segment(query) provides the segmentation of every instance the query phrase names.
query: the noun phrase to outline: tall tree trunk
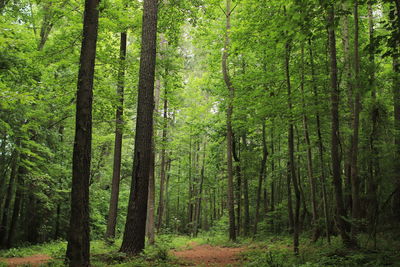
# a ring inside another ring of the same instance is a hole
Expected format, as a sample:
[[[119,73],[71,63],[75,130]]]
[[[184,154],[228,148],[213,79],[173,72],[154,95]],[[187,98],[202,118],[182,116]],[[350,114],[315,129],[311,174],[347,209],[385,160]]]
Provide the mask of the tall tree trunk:
[[[19,154],[16,149],[12,156],[12,160],[10,177],[9,182],[7,189],[6,196],[3,209],[3,215],[1,220],[0,229],[0,248],[6,248],[7,246],[7,233],[9,229],[9,215],[11,215],[11,203],[13,196],[15,180],[16,180],[18,174],[17,172],[18,170]]]
[[[371,66],[369,74],[368,84],[371,91],[372,103],[371,117],[372,119],[371,133],[369,139],[371,158],[369,162],[369,167],[370,173],[369,178],[367,182],[367,194],[368,204],[367,211],[370,228],[372,230],[375,228],[376,214],[378,206],[377,190],[378,188],[376,180],[379,175],[380,170],[379,165],[379,152],[376,143],[378,139],[378,129],[379,109],[377,106],[376,96],[375,77],[375,73],[376,69],[375,64],[375,41],[373,8],[373,4],[370,2],[368,2],[368,13],[369,35],[369,62]]]
[[[367,210],[369,225],[369,232],[374,235],[374,240],[376,245],[376,224],[378,208],[377,188],[378,190],[377,179],[380,175],[379,158],[379,151],[377,145],[377,140],[379,139],[378,130],[379,109],[377,105],[375,79],[375,73],[376,69],[375,62],[375,45],[374,28],[373,5],[369,0],[368,5],[369,38],[369,62],[371,66],[368,81],[372,99],[373,106],[371,111],[372,125],[371,133],[369,138],[371,158],[369,164],[370,174],[367,183],[367,195],[368,203]]]
[[[171,172],[170,173],[172,162],[172,158],[171,160],[172,153],[169,153],[167,165],[166,175],[165,190],[164,210],[164,215],[163,215],[165,223],[167,229],[169,228],[170,216],[170,203],[169,186],[170,182]]]
[[[341,176],[339,150],[339,93],[337,76],[338,72],[337,66],[336,49],[335,21],[334,4],[331,4],[328,8],[327,24],[329,41],[330,63],[331,89],[331,118],[332,116],[331,147],[332,168],[333,176],[333,184],[335,192],[335,196],[337,213],[337,223],[343,242],[347,246],[352,246],[353,243],[346,229],[346,221],[345,223],[346,214],[343,201],[342,183]]]
[[[305,79],[305,73],[304,50],[304,46],[302,46],[301,51],[301,90],[302,94],[303,116],[303,125],[304,137],[307,148],[306,147],[307,153],[307,173],[311,189],[311,201],[312,213],[313,235],[312,239],[314,243],[318,240],[320,233],[318,222],[317,202],[316,197],[316,183],[313,171],[312,158],[312,150],[309,133],[308,126],[308,117],[306,113],[306,106],[304,93]]]
[[[120,251],[131,255],[135,255],[139,253],[144,249],[145,243],[145,233],[147,209],[148,189],[149,179],[151,168],[153,125],[154,97],[154,80],[155,74],[156,52],[157,20],[157,0],[143,0],[143,7],[142,34],[141,54],[139,76],[139,84],[135,142],[131,190],[129,198],[128,210],[122,244]]]
[[[193,196],[193,192],[192,187],[193,189],[192,164],[192,138],[190,135],[189,140],[189,144],[188,163],[188,176],[189,180],[188,185],[189,185],[188,190],[188,225],[190,226],[192,222],[193,218],[193,202],[192,200]]]
[[[159,200],[157,214],[157,223],[156,227],[158,232],[159,232],[162,226],[164,210],[165,209],[164,204],[164,189],[165,185],[166,167],[166,148],[167,138],[168,116],[168,112],[167,114],[168,109],[167,88],[165,88],[164,95],[163,119],[162,142],[161,156],[160,177],[160,185]]]
[[[353,122],[352,124],[353,128],[352,145],[351,176],[352,190],[352,232],[354,235],[357,230],[357,222],[361,217],[361,207],[359,194],[360,188],[358,173],[358,154],[359,132],[359,119],[361,106],[360,83],[360,70],[359,47],[359,41],[358,4],[358,0],[354,0],[354,23],[355,27],[354,38],[354,71],[355,75],[354,90],[355,91],[354,106]]]
[[[321,126],[320,113],[318,108],[315,116],[316,120],[317,132],[318,141],[319,159],[321,174],[322,189],[323,203],[325,226],[326,234],[329,245],[330,243],[330,223],[328,205],[327,199],[326,182],[325,164],[324,157],[324,149],[321,130]],[[309,46],[310,60],[312,80],[313,87],[314,101],[316,107],[318,107],[320,101],[319,97],[315,71],[314,58],[312,47],[311,38],[309,40]]]
[[[271,152],[272,156],[271,161],[271,180],[272,180],[271,184],[271,188],[270,199],[271,197],[270,204],[270,209],[271,211],[275,211],[275,181],[276,177],[275,170],[275,160],[274,158],[275,154],[275,150],[274,141],[275,143],[274,136],[274,128],[272,125],[271,130]],[[272,229],[274,228],[274,222],[272,217],[271,219]]]
[[[30,244],[34,244],[38,243],[39,239],[39,234],[40,220],[41,216],[39,214],[40,210],[39,201],[36,196],[34,191],[36,187],[31,183],[28,187],[27,195],[29,196],[25,200],[25,208],[24,212],[25,216],[24,222],[25,226],[26,241],[30,243]]]
[[[294,228],[294,223],[293,204],[292,198],[291,179],[291,173],[290,164],[288,161],[287,166],[287,180],[286,184],[287,188],[287,198],[288,204],[287,202],[288,210],[288,229],[289,233],[293,234]]]
[[[243,195],[244,215],[244,226],[243,224],[244,234],[246,236],[248,236],[250,232],[250,225],[249,196],[248,181],[248,177],[244,171],[243,172]],[[247,146],[246,141],[247,143],[246,137],[244,134],[242,137],[242,142],[245,150],[247,150]]]
[[[68,239],[68,243],[66,256],[71,267],[81,267],[90,266],[89,205],[89,189],[91,154],[92,122],[92,109],[93,87],[94,72],[96,52],[97,34],[99,12],[98,8],[99,0],[86,0],[85,5],[83,33],[77,91],[75,138],[73,154],[73,160],[71,202],[71,212]]]
[[[21,164],[18,168],[18,171],[16,179],[16,190],[13,209],[8,236],[7,241],[7,248],[11,248],[13,245],[17,230],[20,214],[23,195],[24,189],[23,191],[24,177],[27,173],[27,169],[23,166]],[[21,158],[23,158],[23,155],[21,155]]]
[[[242,206],[242,189],[241,191],[242,183],[242,176],[241,165],[239,156],[240,150],[240,138],[238,138],[238,142],[237,143],[235,137],[233,137],[233,158],[236,164],[235,169],[236,179],[237,177],[236,192],[237,212],[237,223],[236,227],[237,229],[237,235],[240,235],[241,230],[242,226],[241,220],[242,220],[241,212]]]
[[[288,105],[290,116],[289,120],[288,139],[289,167],[290,171],[291,181],[292,181],[296,199],[295,206],[295,210],[293,224],[293,243],[294,247],[293,248],[296,255],[299,253],[299,231],[300,231],[299,227],[300,205],[300,191],[296,175],[295,167],[294,152],[294,132],[293,117],[292,111],[293,111],[291,91],[290,68],[290,45],[289,41],[286,42],[285,65],[285,69],[287,86],[288,98]]]
[[[266,170],[266,165],[268,153],[266,141],[266,131],[265,120],[262,120],[262,139],[263,153],[260,166],[259,178],[258,182],[257,193],[257,198],[255,216],[254,226],[253,233],[253,237],[255,237],[257,233],[257,228],[259,220],[260,214],[261,197],[262,187],[262,182],[264,178]]]
[[[120,38],[120,66],[118,75],[118,79],[117,94],[119,98],[119,102],[116,111],[116,121],[115,136],[114,153],[113,172],[111,193],[108,217],[107,224],[106,234],[106,238],[111,240],[115,238],[115,231],[117,220],[119,189],[121,166],[122,141],[123,137],[123,110],[124,96],[125,74],[125,65],[127,46],[127,33],[122,31]]]
[[[345,63],[344,67],[344,71],[346,75],[346,83],[347,103],[349,110],[349,114],[346,119],[350,130],[353,126],[352,124],[354,116],[354,88],[352,66],[352,58],[350,48],[349,18],[347,14],[343,16],[343,41],[344,59]],[[353,136],[350,134],[346,136],[346,140],[348,137],[348,144],[345,148],[346,152],[344,155],[344,170],[345,174],[344,199],[344,205],[346,213],[350,210],[351,213],[352,205],[351,172],[352,161],[353,145]],[[345,4],[343,8],[348,12],[348,8]]]
[[[149,184],[147,217],[146,228],[146,234],[148,238],[148,242],[151,246],[155,244],[155,155],[156,157],[155,148],[155,140],[154,140],[157,135],[157,130],[153,130],[152,147],[151,162],[150,167]],[[159,79],[156,80],[154,99],[155,97],[154,104],[155,102],[154,112],[157,117],[158,111],[158,107],[159,103],[160,95],[161,84]],[[179,198],[178,200],[178,207],[179,205]]]
[[[196,211],[196,217],[194,234],[196,237],[198,233],[198,228],[200,227],[201,219],[201,206],[203,194],[203,188],[205,168],[206,142],[204,142],[203,151],[203,158],[202,165],[200,173],[200,180],[197,198]]]
[[[233,142],[232,118],[233,110],[234,88],[230,78],[228,66],[228,62],[230,42],[231,18],[231,0],[226,0],[226,12],[225,10],[226,18],[225,40],[222,61],[222,68],[223,76],[224,80],[229,92],[227,111],[227,170],[228,186],[227,190],[228,200],[229,224],[229,239],[235,242],[236,238],[235,215],[234,209],[233,168],[232,156]]]

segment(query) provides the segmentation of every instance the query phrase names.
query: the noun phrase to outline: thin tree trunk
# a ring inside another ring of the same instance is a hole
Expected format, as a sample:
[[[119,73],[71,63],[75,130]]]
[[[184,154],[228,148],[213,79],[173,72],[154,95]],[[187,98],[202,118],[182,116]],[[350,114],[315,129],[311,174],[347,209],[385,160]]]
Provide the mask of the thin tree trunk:
[[[324,155],[324,150],[321,129],[321,125],[320,114],[318,110],[316,113],[316,120],[317,130],[318,142],[319,158],[321,173],[322,190],[323,202],[324,213],[325,225],[326,234],[329,245],[330,243],[330,232],[329,227],[330,223],[328,205],[327,201],[326,182],[325,166]],[[312,80],[315,105],[318,106],[320,102],[319,98],[316,78],[314,60],[313,52],[312,48],[311,39],[309,39],[309,46],[310,60]]]
[[[236,192],[237,212],[237,226],[236,224],[237,231],[237,235],[240,235],[241,230],[242,226],[241,220],[242,220],[241,212],[242,206],[242,197],[241,199],[242,193],[242,189],[241,191],[242,183],[242,176],[241,165],[239,156],[240,150],[240,138],[238,138],[238,142],[236,142],[235,137],[233,139],[233,158],[236,164],[235,168],[235,172],[237,180]],[[239,142],[238,146],[237,145]]]
[[[300,231],[299,227],[300,207],[300,192],[295,170],[294,149],[294,129],[292,113],[293,108],[292,106],[291,91],[290,68],[290,44],[288,40],[286,43],[285,68],[286,77],[288,96],[288,105],[290,116],[289,120],[288,139],[289,166],[291,179],[292,181],[296,199],[295,205],[293,225],[293,243],[294,247],[293,248],[296,255],[299,253],[299,231]]]
[[[138,99],[135,142],[132,181],[125,228],[123,239],[120,251],[131,255],[135,255],[139,253],[144,249],[145,243],[145,234],[147,210],[148,190],[149,179],[151,167],[153,128],[154,94],[154,85],[156,54],[157,18],[158,0],[143,0],[142,38],[140,66],[139,72]]]
[[[243,172],[243,195],[244,215],[244,226],[243,224],[244,234],[246,236],[248,236],[250,232],[250,224],[249,197],[248,178],[248,177],[244,171]],[[246,137],[244,134],[242,137],[242,142],[245,150],[247,150],[247,146],[246,141],[247,143]]]
[[[91,154],[92,122],[92,109],[93,87],[94,72],[96,52],[97,34],[99,12],[98,8],[99,0],[85,0],[85,6],[83,36],[80,60],[80,66],[78,78],[78,84],[76,110],[76,117],[75,138],[73,156],[72,186],[71,197],[71,211],[67,251],[66,256],[71,267],[81,267],[90,266],[89,205],[89,189]]]
[[[347,246],[351,246],[354,244],[346,230],[346,221],[345,223],[346,214],[343,201],[342,183],[341,176],[339,150],[339,93],[337,75],[338,71],[337,69],[336,46],[336,39],[334,22],[335,22],[334,4],[331,4],[328,8],[328,12],[327,23],[329,40],[330,62],[331,90],[331,114],[332,118],[331,147],[332,168],[333,174],[333,184],[335,191],[335,195],[337,214],[337,223],[343,242]]]
[[[60,226],[61,210],[61,203],[57,203],[56,208],[56,220],[54,236],[54,240],[58,240],[60,236]]]
[[[115,238],[115,231],[117,220],[119,189],[121,166],[122,143],[123,139],[123,111],[124,95],[125,73],[125,65],[127,45],[127,33],[122,31],[120,39],[120,67],[118,75],[118,79],[117,94],[119,98],[119,102],[116,111],[115,141],[114,148],[114,155],[113,172],[111,193],[108,217],[107,224],[106,234],[106,238],[111,240]]]
[[[272,125],[271,130],[271,152],[272,156],[271,161],[271,180],[272,180],[271,184],[271,188],[270,199],[271,197],[270,204],[270,209],[271,211],[275,211],[275,181],[276,177],[275,170],[275,160],[274,158],[275,154],[275,150],[274,141],[275,143],[274,136],[274,128]],[[272,216],[271,221],[272,229],[274,229],[274,221]]]
[[[354,106],[353,129],[352,150],[351,171],[352,195],[352,233],[355,235],[359,227],[357,225],[358,221],[361,217],[361,208],[359,192],[360,191],[359,186],[360,188],[358,173],[358,155],[359,133],[359,119],[361,106],[360,85],[360,70],[359,47],[359,39],[358,6],[358,0],[354,0],[354,22],[355,26],[354,41],[354,68],[355,78],[354,89],[355,93]]]
[[[196,208],[196,215],[195,228],[194,235],[197,236],[198,232],[198,228],[200,227],[201,217],[201,205],[203,194],[203,187],[204,179],[205,165],[206,143],[204,143],[203,150],[203,159],[200,176],[200,182],[198,192]]]
[[[369,38],[369,59],[371,66],[368,82],[371,93],[373,104],[371,112],[372,126],[370,137],[369,137],[371,157],[369,163],[370,174],[367,183],[367,208],[369,231],[374,237],[374,243],[376,247],[376,225],[378,213],[378,201],[377,192],[378,188],[377,179],[380,175],[379,152],[377,145],[377,142],[379,138],[378,129],[378,122],[380,110],[377,105],[375,79],[375,73],[376,69],[375,62],[375,45],[374,28],[373,5],[369,0],[368,5]]]
[[[16,149],[12,156],[12,161],[10,177],[5,200],[3,210],[3,215],[1,220],[0,229],[0,247],[2,248],[6,248],[7,246],[7,233],[9,229],[9,215],[11,215],[11,209],[10,207],[13,196],[15,180],[16,180],[18,174],[17,172],[18,170],[19,154]]]
[[[287,198],[288,204],[287,202],[288,210],[288,229],[289,233],[293,234],[294,228],[294,223],[293,204],[292,198],[291,181],[291,173],[290,164],[288,161],[287,166],[287,184],[286,182],[287,190]]]
[[[159,200],[157,214],[157,222],[156,227],[158,232],[159,232],[162,226],[164,211],[165,207],[164,206],[164,192],[166,172],[166,164],[167,160],[166,151],[167,136],[168,118],[168,107],[167,88],[165,88],[164,95],[163,118],[162,142],[161,156],[160,179],[160,183]]]
[[[165,225],[168,230],[169,226],[169,222],[170,218],[169,211],[170,213],[169,206],[169,189],[170,177],[171,161],[172,163],[171,157],[171,153],[169,153],[169,154],[166,166],[166,173],[165,190],[164,207],[164,211],[163,220]]]
[[[12,216],[7,240],[7,248],[11,248],[13,245],[16,233],[19,220],[23,195],[24,176],[27,174],[27,170],[24,166],[20,165],[18,168],[18,171],[16,179],[16,192],[15,196]],[[21,155],[21,159],[23,159],[23,155]]]
[[[189,185],[188,190],[188,224],[189,226],[192,222],[193,216],[193,205],[192,200],[193,196],[192,183],[193,185],[192,176],[192,138],[190,135],[189,139],[189,143],[188,166],[188,176],[189,180],[188,185]]]
[[[230,44],[231,16],[232,9],[231,8],[231,0],[226,0],[226,12],[225,10],[226,18],[225,41],[223,54],[222,61],[222,68],[223,76],[224,80],[229,92],[227,111],[227,170],[228,186],[227,190],[228,200],[229,224],[229,239],[235,242],[236,238],[235,215],[234,209],[233,168],[232,155],[233,141],[232,118],[233,110],[234,88],[230,78],[228,67],[229,48]]]
[[[320,233],[318,222],[318,216],[316,194],[316,183],[313,171],[312,158],[312,150],[308,127],[308,117],[306,113],[306,107],[304,91],[305,81],[305,73],[304,50],[304,46],[302,46],[301,51],[301,61],[302,65],[301,70],[301,85],[303,112],[303,124],[304,138],[307,148],[306,147],[307,153],[307,173],[311,189],[311,196],[312,218],[313,232],[312,241],[315,242],[318,240]]]
[[[352,124],[354,113],[354,101],[353,74],[351,66],[352,59],[350,49],[349,19],[347,14],[343,18],[343,44],[345,65],[344,66],[344,70],[346,74],[347,99],[347,103],[349,110],[349,114],[347,120],[350,129],[353,127]],[[353,136],[349,134],[348,139],[348,145],[349,146],[345,147],[346,151],[344,161],[345,182],[344,193],[344,205],[346,213],[349,209],[351,213],[352,205],[351,173],[353,146]],[[343,8],[347,10],[347,6]]]
[[[265,171],[268,153],[266,141],[266,131],[265,120],[263,120],[262,123],[262,139],[263,153],[261,161],[259,176],[257,191],[257,198],[255,215],[254,228],[253,233],[253,237],[255,237],[257,233],[257,228],[259,220],[260,214],[261,197],[262,187],[262,182],[264,178],[266,170]]]

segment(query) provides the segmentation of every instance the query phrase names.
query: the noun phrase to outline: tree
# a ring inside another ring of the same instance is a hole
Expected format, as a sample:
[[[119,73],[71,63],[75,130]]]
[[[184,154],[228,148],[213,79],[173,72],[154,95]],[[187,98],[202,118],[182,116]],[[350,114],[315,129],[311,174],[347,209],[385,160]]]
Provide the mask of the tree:
[[[262,182],[264,178],[266,175],[266,164],[268,153],[266,141],[266,131],[265,120],[262,120],[262,144],[263,150],[261,162],[260,167],[258,183],[257,190],[257,198],[255,216],[254,226],[253,233],[254,237],[257,233],[257,226],[259,222],[259,211],[261,202],[261,198]]]
[[[338,73],[337,67],[336,48],[335,19],[335,11],[334,4],[330,4],[328,7],[327,23],[329,43],[330,69],[331,105],[331,117],[332,121],[331,128],[331,154],[333,178],[333,182],[335,194],[338,227],[343,241],[346,246],[352,246],[353,242],[346,230],[347,230],[345,218],[346,218],[346,213],[344,208],[342,188],[341,173],[340,167],[339,146],[339,95],[337,75]]]
[[[294,125],[292,115],[293,108],[291,87],[290,66],[290,57],[291,45],[288,39],[285,46],[285,70],[287,87],[288,97],[288,107],[290,116],[289,120],[288,131],[288,159],[289,157],[288,166],[289,166],[288,170],[290,174],[291,180],[293,184],[296,199],[295,206],[295,211],[293,223],[293,235],[294,253],[297,254],[299,253],[299,236],[300,228],[299,224],[300,202],[300,192],[299,183],[296,174],[296,169],[294,157]]]
[[[92,108],[93,88],[94,70],[96,54],[97,33],[99,12],[98,9],[99,0],[86,0],[83,27],[83,37],[81,49],[80,64],[78,79],[78,87],[76,99],[76,115],[75,138],[73,156],[72,179],[70,227],[68,237],[68,244],[66,256],[69,261],[69,265],[79,267],[90,266],[89,203],[89,186],[91,159],[92,118]]]
[[[124,91],[125,66],[127,43],[127,33],[122,31],[120,39],[120,68],[118,74],[118,81],[117,94],[119,98],[119,101],[116,112],[115,140],[114,149],[114,156],[112,184],[110,203],[108,218],[107,223],[106,238],[111,239],[115,239],[115,231],[117,216],[118,205],[119,189],[121,167],[121,163],[123,126],[123,113]]]
[[[135,142],[131,189],[125,228],[123,239],[120,251],[129,254],[138,254],[144,249],[145,243],[145,234],[149,178],[151,167],[153,124],[154,98],[154,86],[156,55],[157,17],[157,0],[143,0],[143,7],[142,34],[139,79],[139,84]]]
[[[231,0],[226,0],[226,8],[225,12],[226,18],[225,41],[222,59],[222,67],[223,77],[226,85],[228,89],[229,93],[227,101],[227,120],[226,118],[227,126],[227,142],[227,173],[228,185],[227,189],[228,201],[229,223],[229,239],[235,241],[236,239],[235,216],[234,208],[233,179],[233,140],[232,119],[233,109],[234,89],[229,73],[228,66],[229,48],[230,42],[231,18],[231,14],[233,10],[231,7]]]

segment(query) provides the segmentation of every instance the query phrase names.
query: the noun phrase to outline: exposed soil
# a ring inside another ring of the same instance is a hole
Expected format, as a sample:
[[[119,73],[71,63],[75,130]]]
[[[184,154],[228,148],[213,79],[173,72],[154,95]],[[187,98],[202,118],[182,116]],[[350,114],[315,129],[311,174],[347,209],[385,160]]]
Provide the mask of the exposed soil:
[[[14,267],[28,264],[33,267],[38,267],[52,259],[50,256],[46,255],[33,255],[33,256],[18,258],[8,258],[0,259],[0,262],[4,262],[7,263],[7,266],[12,267]]]
[[[241,266],[239,259],[239,254],[245,250],[244,248],[215,247],[208,245],[196,245],[191,249],[180,251],[172,251],[173,255],[174,255],[185,262],[185,266],[195,266],[220,267],[229,265],[232,266]]]

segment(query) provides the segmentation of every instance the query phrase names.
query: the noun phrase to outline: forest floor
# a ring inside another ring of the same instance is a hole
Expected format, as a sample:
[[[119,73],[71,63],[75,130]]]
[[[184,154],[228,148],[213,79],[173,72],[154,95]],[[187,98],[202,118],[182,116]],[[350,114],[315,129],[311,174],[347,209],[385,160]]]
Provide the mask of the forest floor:
[[[242,247],[233,248],[229,247],[213,246],[206,244],[199,245],[195,242],[189,242],[187,245],[181,248],[174,249],[169,251],[169,254],[176,258],[177,262],[172,265],[189,266],[220,267],[227,266],[242,266],[239,255],[246,249]],[[5,263],[8,267],[27,266],[37,267],[45,265],[51,265],[50,261],[54,259],[47,255],[38,254],[36,255],[22,257],[0,258],[0,262]]]
[[[300,241],[300,253],[297,257],[293,255],[292,240],[291,236],[267,235],[258,237],[254,239],[248,238],[233,242],[228,241],[224,231],[211,234],[206,233],[196,238],[187,236],[165,235],[158,235],[155,246],[147,246],[143,253],[136,257],[130,258],[123,254],[118,252],[122,240],[117,240],[113,245],[100,240],[91,242],[91,262],[93,267],[106,267],[110,266],[119,267],[191,267],[195,266],[208,267],[223,267],[256,266],[260,267],[273,266],[288,267],[299,266],[303,267],[344,266],[400,266],[400,241],[392,236],[382,235],[378,240],[376,248],[369,238],[360,236],[359,240],[361,247],[355,251],[344,248],[339,237],[333,237],[330,245],[323,238],[315,243],[311,243],[309,235],[304,235]],[[49,243],[0,251],[0,266],[30,266],[65,267],[64,258],[66,250],[66,241],[55,241]]]

